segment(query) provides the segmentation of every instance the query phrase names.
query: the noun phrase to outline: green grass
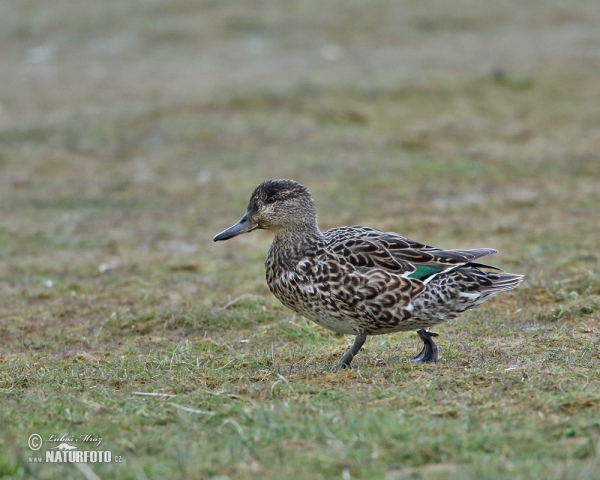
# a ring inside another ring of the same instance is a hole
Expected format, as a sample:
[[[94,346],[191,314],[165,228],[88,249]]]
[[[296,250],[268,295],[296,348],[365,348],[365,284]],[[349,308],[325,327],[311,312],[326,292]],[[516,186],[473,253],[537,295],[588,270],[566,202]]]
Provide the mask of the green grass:
[[[225,85],[206,96],[192,89],[155,91],[150,77],[138,84],[101,82],[91,96],[84,81],[72,92],[62,83],[39,93],[38,102],[18,106],[12,98],[30,98],[29,84],[9,83],[0,92],[8,122],[0,118],[0,373],[0,475],[9,478],[85,478],[73,464],[31,464],[30,434],[102,436],[101,448],[123,457],[123,463],[88,464],[99,477],[123,479],[169,478],[436,479],[600,479],[600,205],[599,68],[583,61],[570,70],[561,58],[534,71],[452,76],[420,82],[354,84],[342,75],[332,84],[299,78],[277,84]],[[408,361],[420,348],[414,332],[370,338],[349,371],[330,371],[353,339],[337,336],[290,312],[273,298],[265,285],[263,263],[271,236],[259,231],[216,245],[211,237],[240,218],[253,188],[263,179],[289,177],[304,183],[315,196],[321,229],[346,224],[365,224],[445,248],[494,247],[501,251],[490,263],[527,276],[523,285],[438,328],[441,359],[436,365],[414,365]],[[194,42],[228,42],[240,35],[292,35],[284,41],[314,48],[300,30],[317,14],[308,6],[298,7],[298,27],[276,14],[251,16],[233,5],[207,2],[202,15],[177,1],[178,9],[132,4],[126,8],[143,14],[130,25],[146,40],[130,44],[139,61],[153,66],[180,48],[192,53]],[[84,52],[96,52],[95,41],[128,29],[124,24],[105,25],[116,11],[107,6],[96,25],[94,10],[74,11],[71,28],[57,11],[45,18],[33,3],[17,12],[14,25],[3,34],[5,51],[18,53],[21,43],[68,28],[55,60],[74,75],[81,62],[68,56],[83,39]],[[429,16],[414,5],[404,19],[415,43],[424,35],[487,31],[495,18],[510,23],[508,11]],[[385,2],[371,12],[345,11],[341,19],[360,18],[355,37],[385,44],[397,35],[377,26],[386,19]],[[98,54],[122,81],[132,53]],[[321,19],[343,40],[349,29],[335,15]],[[551,21],[557,24],[593,8],[583,1],[579,10],[557,12]],[[158,14],[165,22],[145,25]],[[199,17],[207,28],[196,32]]]

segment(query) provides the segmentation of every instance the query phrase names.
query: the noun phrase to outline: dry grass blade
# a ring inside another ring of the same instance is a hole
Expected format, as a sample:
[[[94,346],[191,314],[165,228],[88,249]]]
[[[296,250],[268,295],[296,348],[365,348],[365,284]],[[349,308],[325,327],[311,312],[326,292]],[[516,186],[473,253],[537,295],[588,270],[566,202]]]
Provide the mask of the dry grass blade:
[[[201,415],[205,415],[212,416],[216,415],[216,412],[195,409],[177,404],[172,402],[167,402],[166,404],[175,408],[189,413]]]
[[[147,392],[134,392],[136,391],[132,392],[132,395],[145,396],[149,396],[162,397],[171,398],[176,396],[178,395],[161,393]]]

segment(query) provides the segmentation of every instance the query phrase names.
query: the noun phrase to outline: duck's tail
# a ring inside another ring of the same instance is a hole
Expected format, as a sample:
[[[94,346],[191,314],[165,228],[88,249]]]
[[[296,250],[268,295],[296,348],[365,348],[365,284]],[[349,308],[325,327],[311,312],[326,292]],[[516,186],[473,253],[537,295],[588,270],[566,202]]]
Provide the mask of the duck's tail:
[[[491,285],[487,285],[483,287],[483,290],[488,290],[498,292],[510,290],[518,286],[524,279],[524,275],[508,273],[503,273],[495,274],[489,273],[487,278],[491,281]]]
[[[510,290],[515,288],[524,280],[524,275],[508,273],[486,273],[485,281],[480,283],[479,288],[480,295],[471,308],[479,305],[483,303],[501,292]]]

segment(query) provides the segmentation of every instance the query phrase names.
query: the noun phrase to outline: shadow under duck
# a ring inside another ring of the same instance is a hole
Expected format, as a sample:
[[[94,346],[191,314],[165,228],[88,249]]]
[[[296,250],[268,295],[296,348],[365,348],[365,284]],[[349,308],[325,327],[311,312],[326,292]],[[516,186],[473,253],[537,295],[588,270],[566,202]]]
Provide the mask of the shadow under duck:
[[[348,367],[368,336],[415,330],[425,345],[413,361],[429,363],[438,361],[438,348],[432,337],[439,335],[428,330],[432,326],[454,318],[460,313],[477,306],[501,292],[515,288],[523,279],[523,275],[504,273],[499,268],[474,262],[477,258],[496,253],[495,249],[444,250],[413,241],[394,233],[385,233],[368,227],[350,226],[335,228],[323,232],[319,231],[313,198],[306,188],[293,180],[269,180],[259,184],[251,196],[246,213],[236,224],[215,236],[214,241],[226,240],[255,229],[267,229],[275,234],[265,262],[267,283],[271,291],[284,305],[321,326],[338,333],[356,335],[354,343],[335,367]]]

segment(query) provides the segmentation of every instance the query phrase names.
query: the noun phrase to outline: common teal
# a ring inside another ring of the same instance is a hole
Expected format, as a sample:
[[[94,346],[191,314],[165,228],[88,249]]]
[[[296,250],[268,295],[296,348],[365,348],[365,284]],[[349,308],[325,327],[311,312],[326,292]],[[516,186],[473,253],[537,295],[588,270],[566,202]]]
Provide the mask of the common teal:
[[[215,236],[214,241],[226,240],[255,229],[267,229],[275,234],[265,262],[267,283],[271,291],[284,305],[321,326],[338,333],[356,335],[354,343],[335,367],[348,367],[368,336],[415,330],[425,345],[413,361],[429,363],[438,361],[438,347],[432,338],[438,334],[428,331],[430,327],[454,318],[460,313],[477,306],[501,292],[515,288],[523,279],[522,275],[502,272],[499,268],[474,262],[478,258],[498,252],[491,248],[460,250],[444,250],[413,241],[394,233],[385,233],[369,227],[345,226],[320,232],[313,197],[305,187],[292,180],[269,180],[259,184],[251,196],[246,213],[236,224]]]

